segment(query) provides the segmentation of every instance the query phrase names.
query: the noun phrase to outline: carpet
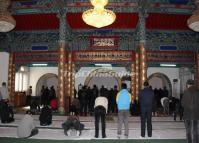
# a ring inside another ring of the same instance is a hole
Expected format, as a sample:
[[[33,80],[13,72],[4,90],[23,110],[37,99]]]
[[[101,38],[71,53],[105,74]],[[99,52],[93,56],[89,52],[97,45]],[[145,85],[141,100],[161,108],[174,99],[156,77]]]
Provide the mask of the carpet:
[[[27,139],[11,138],[0,138],[0,143],[56,143],[54,142],[59,143],[186,143],[186,140],[180,139],[152,139],[146,140],[148,139],[142,140],[134,140],[130,139],[126,140],[122,139],[123,140],[115,139],[117,140],[107,139],[100,139],[84,140],[47,140],[41,139],[43,140],[39,139]]]

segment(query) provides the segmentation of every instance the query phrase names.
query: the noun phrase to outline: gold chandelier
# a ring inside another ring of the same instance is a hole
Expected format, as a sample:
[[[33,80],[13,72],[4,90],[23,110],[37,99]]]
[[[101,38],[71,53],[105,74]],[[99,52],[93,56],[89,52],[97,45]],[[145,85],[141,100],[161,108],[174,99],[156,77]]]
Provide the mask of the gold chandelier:
[[[116,16],[115,13],[110,10],[105,9],[104,7],[108,4],[108,0],[90,0],[92,5],[94,6],[94,9],[90,9],[84,12],[83,11],[82,17],[83,21],[87,24],[94,27],[99,28],[104,27],[110,25],[116,20]]]
[[[8,32],[12,30],[16,25],[16,21],[14,19],[7,10],[7,9],[10,4],[10,0],[0,0],[0,32]]]

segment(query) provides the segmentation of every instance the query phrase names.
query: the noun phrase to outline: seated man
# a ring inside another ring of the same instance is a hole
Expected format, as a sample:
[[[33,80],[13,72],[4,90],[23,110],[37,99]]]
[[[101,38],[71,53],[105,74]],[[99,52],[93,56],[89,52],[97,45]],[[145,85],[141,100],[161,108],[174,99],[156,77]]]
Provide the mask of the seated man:
[[[46,126],[51,124],[52,122],[52,111],[50,107],[46,105],[47,106],[45,106],[42,108],[41,113],[39,117],[41,127],[42,126]]]
[[[20,138],[27,138],[35,135],[38,134],[38,130],[35,126],[33,119],[31,116],[30,112],[27,112],[27,113],[23,118],[19,124],[18,128],[17,129],[17,136]]]
[[[3,123],[9,123],[14,121],[14,115],[12,107],[6,102],[1,102],[0,105],[1,103],[0,107],[1,121]]]
[[[32,102],[31,100],[30,111],[32,115],[33,113],[33,115],[38,113],[40,111],[40,107],[38,101],[37,102],[35,98]]]
[[[81,123],[80,122],[78,117],[76,116],[69,116],[67,120],[62,124],[62,126],[64,130],[65,135],[69,136],[68,135],[68,132],[71,128],[71,130],[74,129],[77,131],[77,135],[80,136],[81,135],[81,131],[84,129],[84,125]]]

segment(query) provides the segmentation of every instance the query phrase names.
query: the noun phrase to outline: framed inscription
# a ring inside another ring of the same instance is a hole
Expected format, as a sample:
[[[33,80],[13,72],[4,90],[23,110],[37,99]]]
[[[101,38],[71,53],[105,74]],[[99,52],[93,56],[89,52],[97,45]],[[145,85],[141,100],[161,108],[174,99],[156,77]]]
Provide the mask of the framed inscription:
[[[108,49],[112,50],[113,49],[117,49],[118,47],[118,42],[119,38],[114,36],[110,37],[90,37],[90,48],[101,49]]]

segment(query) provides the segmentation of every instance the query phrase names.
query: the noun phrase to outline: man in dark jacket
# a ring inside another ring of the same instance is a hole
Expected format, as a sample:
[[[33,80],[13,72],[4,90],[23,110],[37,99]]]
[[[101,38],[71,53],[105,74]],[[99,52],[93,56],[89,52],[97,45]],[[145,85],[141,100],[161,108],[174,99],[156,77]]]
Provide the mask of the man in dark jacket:
[[[199,91],[194,85],[194,81],[192,80],[188,80],[186,84],[187,84],[187,89],[186,89],[182,98],[182,105],[184,108],[184,114],[183,116],[185,121],[185,125],[187,138],[187,142],[190,143],[198,143],[199,141],[199,113],[198,115],[199,107]]]
[[[42,108],[41,113],[39,117],[41,127],[42,126],[46,126],[51,124],[52,122],[52,111],[50,107],[46,105],[47,106],[45,106]]]
[[[152,135],[152,125],[151,121],[152,115],[152,110],[154,97],[154,93],[152,89],[150,87],[149,89],[149,84],[148,82],[144,82],[144,89],[140,91],[139,95],[139,99],[141,111],[141,137],[145,137],[145,131],[146,125],[145,125],[147,121],[147,125],[148,137],[151,137]]]

